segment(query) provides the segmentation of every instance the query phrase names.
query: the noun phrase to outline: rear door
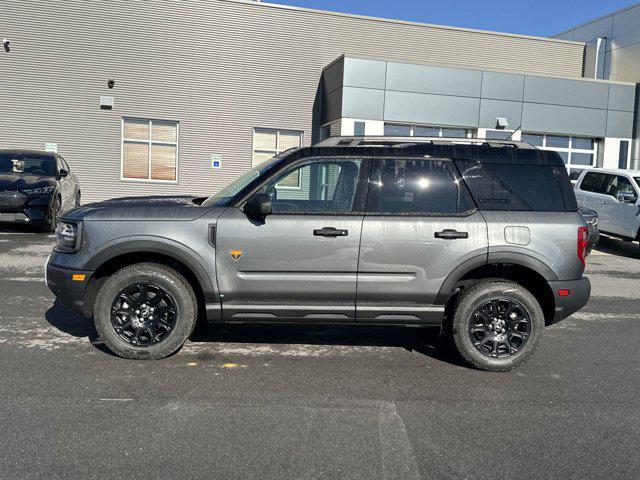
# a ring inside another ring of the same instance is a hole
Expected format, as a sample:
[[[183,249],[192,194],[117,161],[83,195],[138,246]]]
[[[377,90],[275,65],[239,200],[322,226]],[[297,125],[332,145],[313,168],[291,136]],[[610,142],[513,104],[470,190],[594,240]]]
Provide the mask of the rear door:
[[[343,158],[306,158],[298,161],[264,183],[259,190],[272,196],[273,213],[260,222],[248,218],[240,208],[228,208],[217,221],[216,246],[217,278],[222,300],[223,319],[230,321],[237,319],[261,321],[320,321],[355,322],[356,279],[358,255],[368,174],[365,162],[359,159]]]
[[[359,322],[381,321],[410,323],[414,322],[438,324],[442,320],[443,307],[433,305],[445,278],[460,264],[475,257],[481,262],[486,262],[488,242],[486,224],[481,214],[475,210],[471,199],[452,162],[445,159],[428,159],[421,158],[394,158],[373,160],[366,215],[363,224],[358,273],[357,318]]]

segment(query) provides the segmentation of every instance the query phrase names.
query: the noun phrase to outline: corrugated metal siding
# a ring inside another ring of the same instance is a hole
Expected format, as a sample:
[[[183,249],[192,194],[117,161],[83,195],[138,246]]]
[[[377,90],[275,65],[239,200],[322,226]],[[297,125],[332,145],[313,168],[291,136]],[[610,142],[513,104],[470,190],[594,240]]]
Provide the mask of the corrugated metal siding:
[[[372,20],[222,0],[130,2],[105,0],[52,2],[41,0],[6,0],[2,2],[2,34],[11,40],[11,53],[0,50],[0,146],[43,148],[44,142],[54,142],[80,178],[85,202],[117,196],[171,193],[211,194],[251,166],[253,127],[264,127],[305,130],[305,144],[311,143],[313,112],[323,67],[343,53],[375,56],[387,59],[470,66],[579,77],[582,70],[582,46],[578,44]],[[120,181],[121,123],[122,116],[174,120],[180,121],[178,184],[133,183]],[[99,95],[113,95],[116,105],[112,111],[99,110]],[[223,154],[223,168],[216,170],[210,169],[210,155]],[[105,84],[112,77],[117,85],[110,91]]]

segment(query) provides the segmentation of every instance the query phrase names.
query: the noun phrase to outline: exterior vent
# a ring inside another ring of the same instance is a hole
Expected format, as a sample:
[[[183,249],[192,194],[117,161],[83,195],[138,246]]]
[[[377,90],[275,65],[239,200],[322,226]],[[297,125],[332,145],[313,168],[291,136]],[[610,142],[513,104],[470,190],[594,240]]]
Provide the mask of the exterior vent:
[[[111,96],[100,96],[100,108],[104,110],[110,110],[113,108],[114,104],[114,98]]]

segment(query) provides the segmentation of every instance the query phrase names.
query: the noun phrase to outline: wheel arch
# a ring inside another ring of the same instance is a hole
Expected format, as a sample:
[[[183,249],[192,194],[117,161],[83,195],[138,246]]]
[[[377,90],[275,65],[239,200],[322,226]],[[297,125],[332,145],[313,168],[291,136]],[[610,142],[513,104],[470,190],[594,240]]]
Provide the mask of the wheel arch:
[[[461,292],[473,285],[487,279],[501,279],[513,281],[521,285],[532,293],[540,303],[545,317],[545,321],[548,325],[553,321],[555,314],[555,298],[548,282],[557,281],[558,277],[551,268],[536,258],[521,253],[505,252],[492,252],[489,256],[475,257],[463,263],[451,272],[443,284],[436,298],[436,305],[446,305],[446,312],[448,312]]]
[[[111,274],[120,269],[136,263],[157,263],[170,267],[185,277],[194,290],[198,301],[199,312],[204,315],[207,311],[206,305],[212,303],[219,303],[218,296],[210,279],[201,262],[190,252],[175,242],[167,243],[150,240],[130,240],[110,246],[97,254],[86,264],[85,269],[93,272],[85,293],[84,308],[85,315],[91,316],[96,296],[102,285]]]

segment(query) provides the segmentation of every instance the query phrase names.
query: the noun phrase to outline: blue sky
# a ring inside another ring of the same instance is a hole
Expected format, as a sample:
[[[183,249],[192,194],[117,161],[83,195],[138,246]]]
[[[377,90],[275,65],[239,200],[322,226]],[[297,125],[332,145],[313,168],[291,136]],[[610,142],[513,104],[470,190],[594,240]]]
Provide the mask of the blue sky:
[[[483,29],[532,35],[549,36],[603,15],[636,3],[632,0],[517,0],[507,1],[485,0],[362,0],[264,0],[270,2],[312,8],[381,17],[471,28]]]

